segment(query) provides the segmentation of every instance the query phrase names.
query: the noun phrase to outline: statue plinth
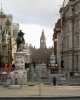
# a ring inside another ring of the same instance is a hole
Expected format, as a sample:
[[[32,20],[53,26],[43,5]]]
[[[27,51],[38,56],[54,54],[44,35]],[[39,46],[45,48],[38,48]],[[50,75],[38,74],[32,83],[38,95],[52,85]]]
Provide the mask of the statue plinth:
[[[12,80],[11,85],[26,85],[27,83],[27,70],[25,68],[25,57],[26,53],[25,52],[21,52],[21,50],[19,53],[19,51],[15,53],[15,70],[14,71],[10,73],[11,80],[11,82]]]
[[[26,84],[27,83],[27,70],[25,70],[25,55],[26,55],[25,52],[21,52],[21,51],[19,51],[15,53],[15,57],[16,59],[15,59],[15,66],[17,67],[15,68],[15,73],[17,73],[18,74],[16,78],[19,80],[18,82],[19,82],[19,84]],[[19,79],[20,79],[20,80]]]

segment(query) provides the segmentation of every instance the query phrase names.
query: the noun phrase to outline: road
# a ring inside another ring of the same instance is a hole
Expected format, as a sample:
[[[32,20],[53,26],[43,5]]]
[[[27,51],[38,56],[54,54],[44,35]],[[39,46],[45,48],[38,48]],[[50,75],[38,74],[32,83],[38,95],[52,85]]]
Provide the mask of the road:
[[[63,97],[67,96],[65,97],[74,96],[80,96],[80,86],[50,86],[46,85],[46,86],[42,84],[39,86],[40,85],[32,86],[28,86],[18,87],[12,88],[4,87],[0,86],[0,97],[24,97],[39,96],[44,96],[51,97],[49,96],[54,97]]]

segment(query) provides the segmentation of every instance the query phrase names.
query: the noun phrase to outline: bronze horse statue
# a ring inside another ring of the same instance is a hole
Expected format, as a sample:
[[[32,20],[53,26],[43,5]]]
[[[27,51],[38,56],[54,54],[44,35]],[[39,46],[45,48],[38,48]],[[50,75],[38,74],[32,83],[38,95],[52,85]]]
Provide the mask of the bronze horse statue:
[[[23,38],[24,34],[21,30],[18,32],[17,40],[16,38],[17,46],[17,51],[21,51],[22,50],[25,43],[24,36]]]

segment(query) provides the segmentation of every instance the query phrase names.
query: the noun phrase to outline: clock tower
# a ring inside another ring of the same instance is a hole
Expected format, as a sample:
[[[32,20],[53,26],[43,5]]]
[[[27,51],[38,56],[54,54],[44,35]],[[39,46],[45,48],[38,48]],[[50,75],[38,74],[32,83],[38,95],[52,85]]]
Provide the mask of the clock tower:
[[[42,49],[46,48],[46,39],[44,34],[44,30],[42,30],[42,32],[40,40],[40,48],[44,48]]]

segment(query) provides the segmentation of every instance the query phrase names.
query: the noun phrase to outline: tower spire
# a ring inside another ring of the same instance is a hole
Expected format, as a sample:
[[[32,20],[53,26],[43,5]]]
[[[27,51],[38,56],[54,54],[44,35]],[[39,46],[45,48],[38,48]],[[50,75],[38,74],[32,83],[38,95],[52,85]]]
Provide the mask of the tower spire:
[[[40,39],[40,48],[46,48],[46,39],[44,34],[44,30],[42,30],[42,33]]]

